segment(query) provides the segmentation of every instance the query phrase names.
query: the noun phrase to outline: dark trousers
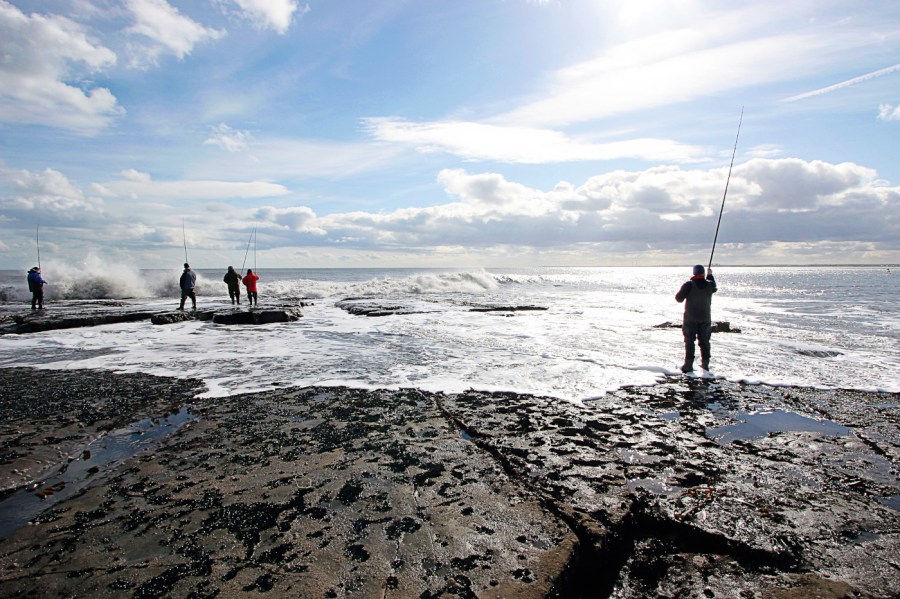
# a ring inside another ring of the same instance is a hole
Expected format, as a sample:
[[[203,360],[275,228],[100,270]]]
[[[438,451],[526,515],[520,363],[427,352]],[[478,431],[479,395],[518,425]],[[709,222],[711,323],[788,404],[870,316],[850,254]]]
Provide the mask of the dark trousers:
[[[240,304],[240,288],[236,286],[229,286],[229,295],[232,303]]]
[[[31,305],[33,310],[38,308],[43,309],[44,297],[44,293],[42,288],[32,292],[32,301]]]
[[[247,293],[248,299],[248,303],[252,305],[258,305],[258,296],[256,291],[248,291]]]
[[[179,309],[183,310],[184,308],[186,298],[191,298],[193,309],[196,310],[196,297],[195,293],[193,289],[189,290],[182,290],[181,294],[181,298],[180,305]]]
[[[691,321],[684,321],[682,327],[685,345],[685,359],[684,363],[685,367],[692,367],[695,356],[695,338],[700,348],[703,369],[708,369],[710,357],[710,343],[712,324],[710,321],[701,322]]]

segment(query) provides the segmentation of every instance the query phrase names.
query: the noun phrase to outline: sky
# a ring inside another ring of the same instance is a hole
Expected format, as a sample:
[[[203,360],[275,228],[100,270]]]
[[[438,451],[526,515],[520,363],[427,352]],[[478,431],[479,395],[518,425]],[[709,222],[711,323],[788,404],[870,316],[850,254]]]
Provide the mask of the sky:
[[[71,268],[93,262],[178,269],[186,256],[196,269],[239,264],[252,243],[259,267],[473,267],[686,265],[708,262],[715,237],[715,264],[900,264],[900,11],[895,0],[733,0],[204,0],[0,0],[0,269],[28,269],[38,260]]]

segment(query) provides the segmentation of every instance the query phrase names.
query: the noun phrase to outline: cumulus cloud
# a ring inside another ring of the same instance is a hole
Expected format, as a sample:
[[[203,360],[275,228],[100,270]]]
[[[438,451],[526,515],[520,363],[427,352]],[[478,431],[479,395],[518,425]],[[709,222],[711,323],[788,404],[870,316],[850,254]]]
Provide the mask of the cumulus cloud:
[[[599,252],[650,252],[664,262],[667,256],[708,250],[715,227],[728,168],[690,169],[669,165],[638,171],[618,170],[593,176],[579,184],[563,181],[548,189],[534,188],[498,173],[445,169],[436,176],[448,200],[436,205],[408,207],[387,212],[354,211],[319,214],[309,206],[292,205],[287,188],[267,183],[236,183],[216,181],[155,181],[147,173],[129,169],[119,179],[92,186],[90,198],[59,172],[48,169],[40,173],[0,168],[0,221],[30,223],[51,214],[57,223],[68,222],[95,229],[99,221],[104,222],[105,237],[112,243],[135,248],[181,245],[181,218],[190,221],[189,245],[232,250],[242,244],[246,231],[257,227],[269,248],[329,248],[355,252],[436,253],[450,250],[497,256],[549,252],[589,264]],[[900,189],[878,179],[876,171],[851,163],[758,158],[734,166],[719,238],[722,256],[763,257],[770,261],[794,261],[774,258],[773,251],[789,252],[791,248],[871,247],[874,256],[896,257],[900,251]],[[233,199],[279,196],[281,204],[250,208]]]
[[[82,80],[84,76],[115,65],[117,59],[115,53],[89,37],[82,26],[62,16],[33,14],[27,15],[4,0],[0,0],[0,76],[0,122],[43,124],[90,134],[107,126],[111,120],[124,112],[111,92],[106,88],[94,87]]]
[[[535,189],[510,180],[497,173],[469,173],[457,169],[443,170],[437,180],[454,201],[436,206],[403,209],[388,213],[348,213],[317,216],[305,212],[304,229],[324,232],[316,239],[302,236],[302,244],[318,245],[341,244],[359,249],[405,250],[455,246],[484,247],[503,245],[572,249],[580,244],[636,247],[650,243],[659,251],[680,251],[687,247],[708,245],[715,226],[727,175],[727,168],[685,170],[674,165],[639,171],[616,171],[592,177],[578,187],[564,181],[550,190]],[[788,159],[777,160],[755,159],[735,167],[730,184],[720,242],[728,244],[846,242],[879,240],[897,250],[900,245],[900,207],[900,188],[883,186],[872,170],[852,164],[835,164]]]
[[[665,139],[643,138],[604,142],[596,142],[567,135],[558,131],[529,127],[507,126],[461,121],[412,122],[403,119],[382,117],[365,119],[364,124],[370,134],[378,141],[407,144],[424,153],[443,152],[454,154],[466,160],[530,164],[560,163],[578,161],[610,160],[620,158],[628,158],[681,163],[697,162],[703,159],[704,151],[699,147]]]
[[[15,222],[27,223],[29,227],[34,223],[40,222],[48,225],[81,226],[89,226],[104,214],[104,203],[96,198],[86,197],[79,187],[61,173],[51,168],[38,172],[0,167],[0,219]]]
[[[253,221],[260,221],[264,223],[271,223],[279,227],[295,232],[311,233],[317,235],[321,235],[326,232],[317,226],[308,226],[316,220],[316,215],[313,210],[305,206],[297,207],[279,208],[268,206],[264,206],[254,211],[253,216]]]
[[[285,34],[292,24],[295,14],[303,15],[310,11],[308,3],[302,7],[294,0],[232,0],[246,18],[261,28],[271,29],[280,34]]]
[[[889,104],[883,104],[879,106],[879,112],[878,119],[886,121],[900,121],[900,105],[893,106]]]
[[[128,28],[128,32],[147,39],[150,43],[141,47],[142,53],[141,60],[152,65],[163,51],[169,51],[180,59],[191,53],[194,46],[205,41],[218,39],[225,36],[227,32],[211,29],[203,26],[182,14],[165,0],[128,0],[127,6],[134,20],[133,25]]]

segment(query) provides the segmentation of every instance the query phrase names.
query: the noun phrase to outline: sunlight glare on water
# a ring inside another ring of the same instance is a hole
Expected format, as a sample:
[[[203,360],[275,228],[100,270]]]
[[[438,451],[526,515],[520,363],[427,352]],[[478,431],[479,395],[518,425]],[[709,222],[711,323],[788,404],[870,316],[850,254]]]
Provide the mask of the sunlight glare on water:
[[[449,392],[477,389],[528,392],[576,400],[593,397],[628,384],[647,385],[677,371],[684,353],[680,329],[657,325],[680,322],[683,307],[674,301],[674,293],[689,276],[689,268],[536,268],[463,271],[437,270],[260,270],[260,305],[308,301],[299,322],[256,326],[226,326],[200,321],[158,327],[145,322],[0,337],[0,364],[60,368],[97,368],[204,379],[212,396],[290,385],[339,385],[393,388],[410,387]],[[713,369],[717,376],[749,382],[898,391],[900,386],[895,274],[882,268],[742,268],[715,268],[719,289],[713,300],[713,320],[729,322],[742,333],[713,335]],[[218,271],[200,271],[203,283],[200,306],[226,307],[226,291]],[[337,305],[348,298],[361,298],[374,305],[401,307],[404,313],[373,317],[351,314]],[[174,308],[174,301],[164,285],[161,292],[132,302],[160,310]],[[471,311],[475,308],[525,308],[529,310]],[[161,281],[156,270],[145,278]],[[152,285],[138,284],[144,293]]]

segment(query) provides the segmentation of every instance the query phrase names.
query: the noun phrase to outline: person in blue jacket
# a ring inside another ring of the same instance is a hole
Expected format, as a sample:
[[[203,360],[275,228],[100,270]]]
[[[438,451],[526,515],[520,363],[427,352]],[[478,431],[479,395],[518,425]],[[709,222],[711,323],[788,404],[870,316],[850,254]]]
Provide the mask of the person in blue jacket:
[[[42,278],[40,267],[35,266],[28,272],[27,279],[29,290],[32,294],[32,310],[44,309],[44,295],[43,286],[48,283]]]
[[[705,268],[700,264],[693,266],[693,275],[689,281],[685,282],[675,296],[676,301],[685,303],[682,329],[685,343],[685,359],[680,371],[685,373],[693,371],[693,364],[695,356],[695,338],[700,346],[702,368],[708,371],[710,358],[710,341],[712,329],[711,312],[711,297],[718,289],[711,269],[704,275]]]
[[[191,269],[189,263],[184,263],[184,270],[180,278],[181,297],[179,310],[184,310],[184,306],[186,298],[190,297],[192,301],[192,307],[193,311],[196,311],[196,297],[195,293],[196,281],[196,275]]]

